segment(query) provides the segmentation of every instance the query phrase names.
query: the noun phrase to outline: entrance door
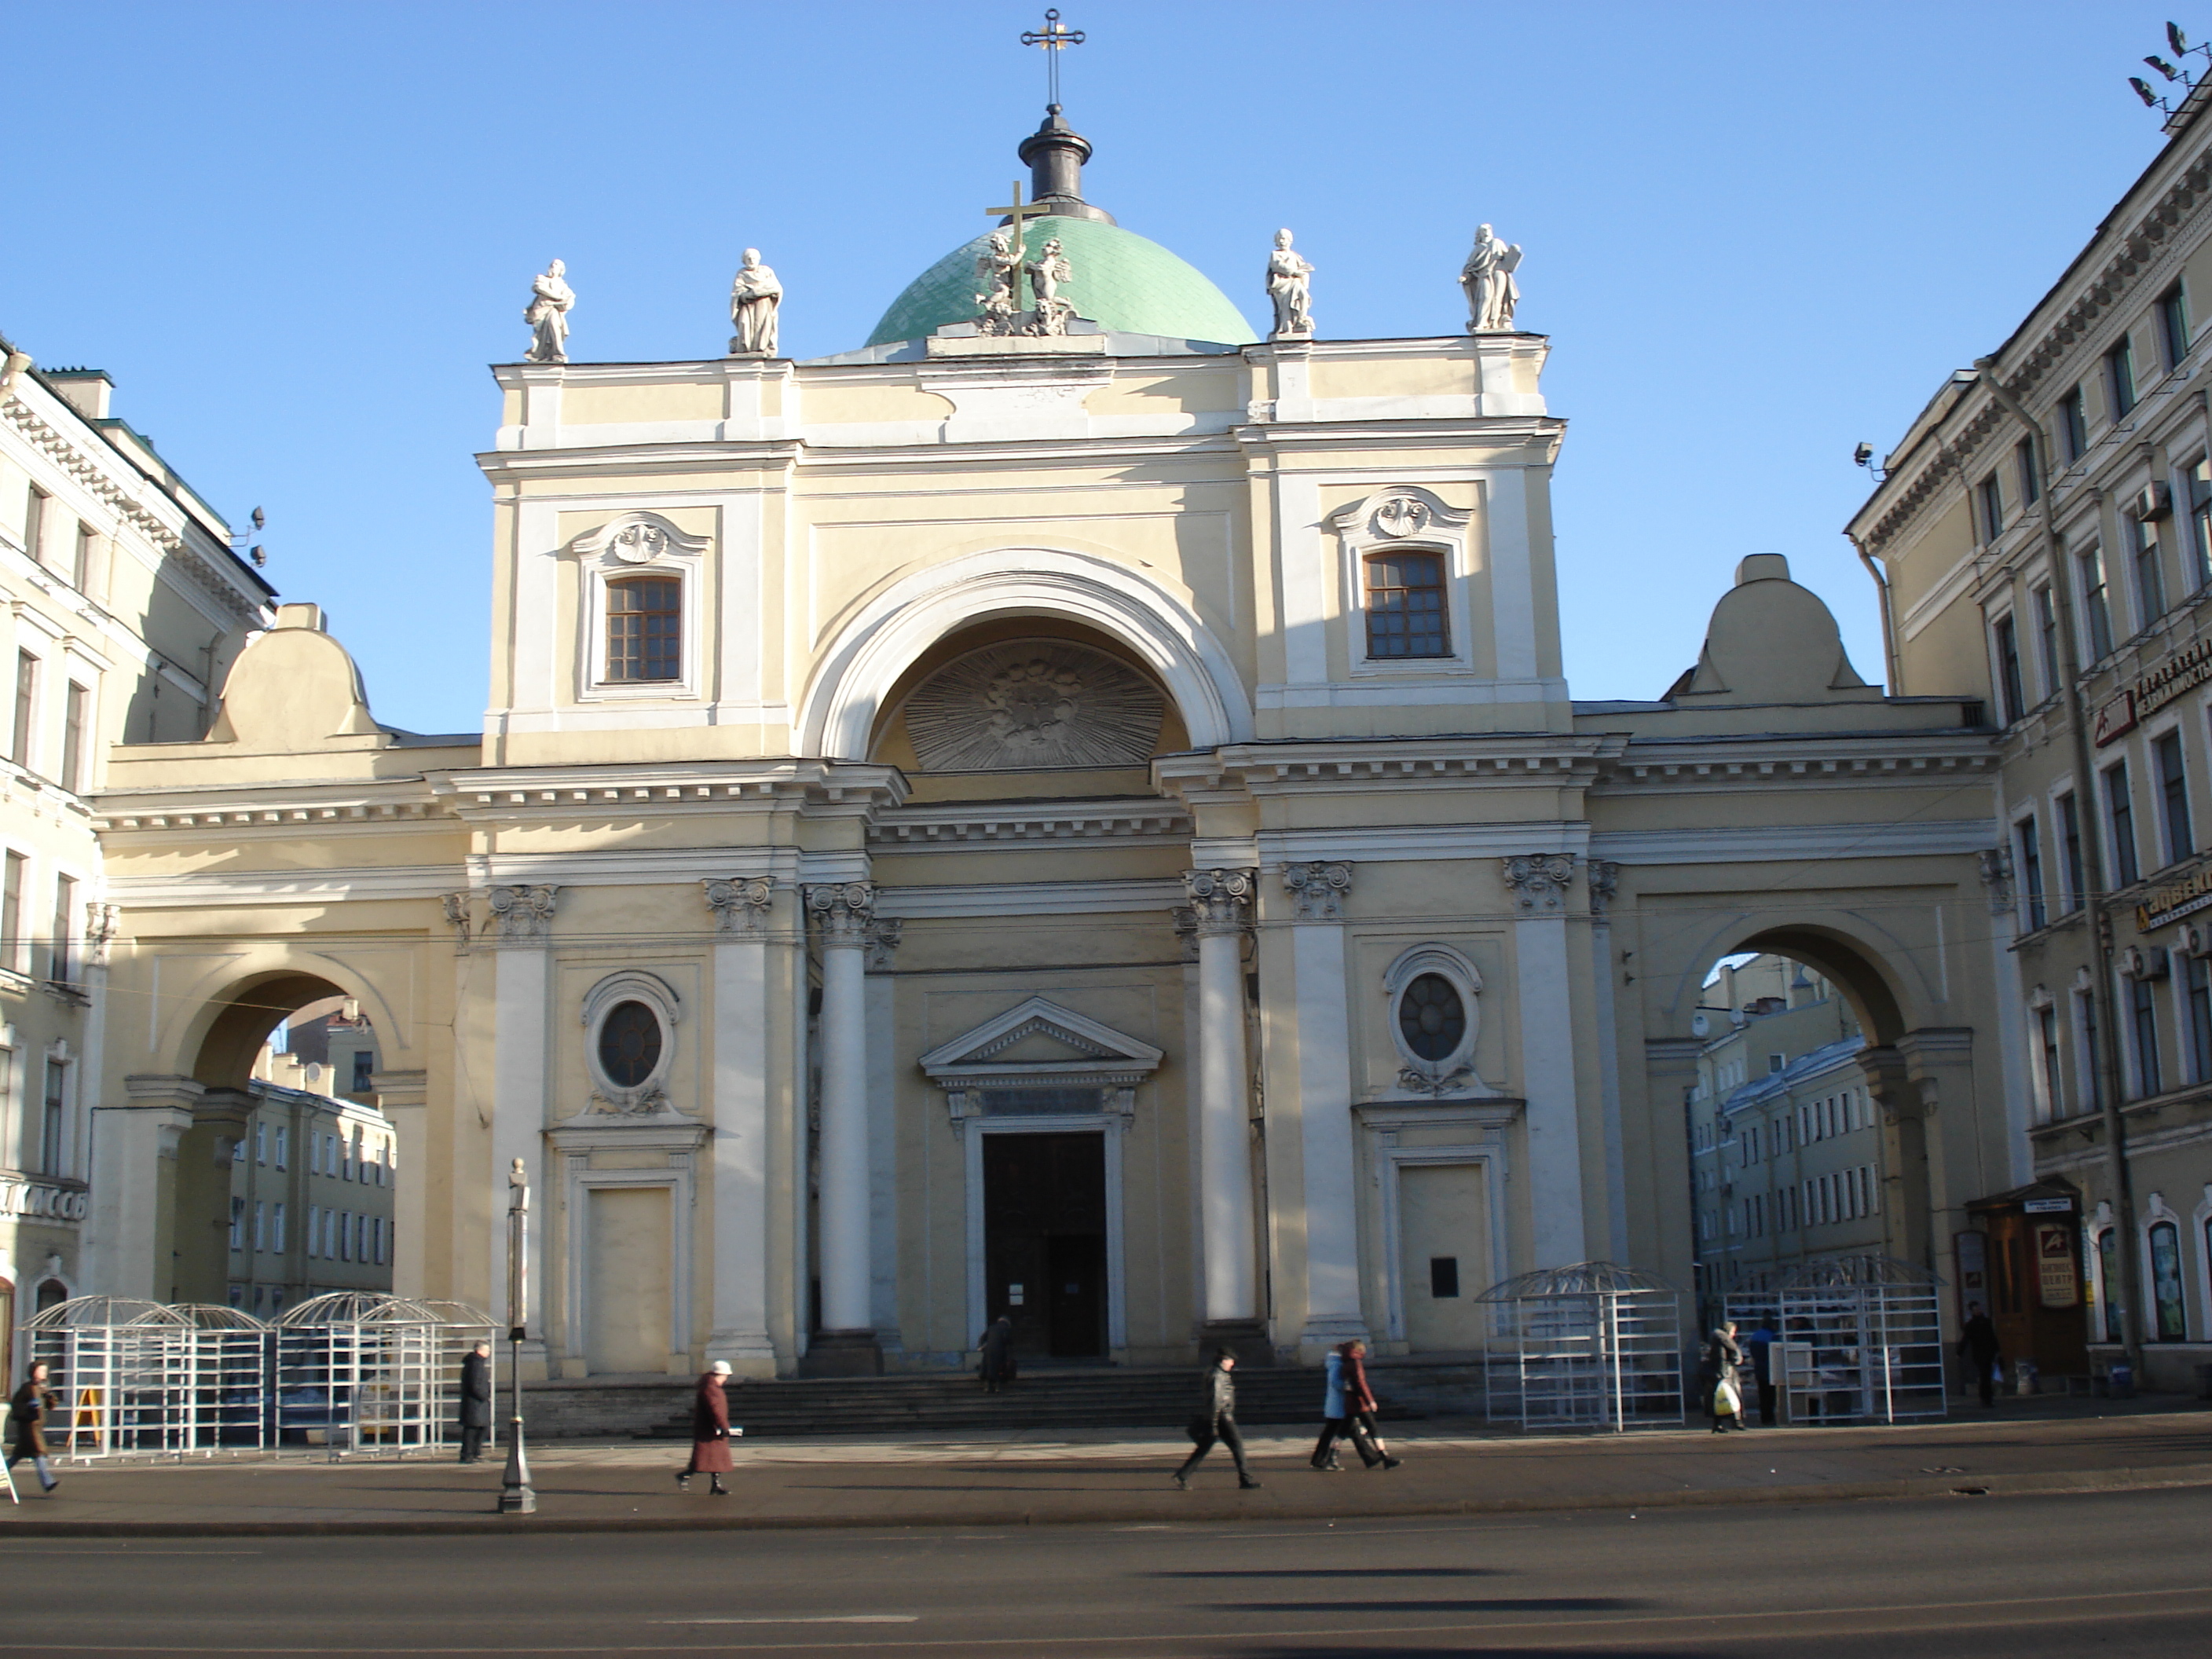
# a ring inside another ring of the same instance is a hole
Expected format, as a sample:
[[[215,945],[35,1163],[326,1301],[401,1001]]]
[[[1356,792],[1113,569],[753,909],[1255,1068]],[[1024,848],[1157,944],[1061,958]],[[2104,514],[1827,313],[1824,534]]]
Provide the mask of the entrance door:
[[[1103,1132],[987,1133],[983,1139],[986,1294],[989,1316],[1011,1318],[1016,1352],[1035,1358],[1094,1358],[1106,1352],[1107,1281]]]
[[[1464,1352],[1482,1346],[1482,1305],[1474,1299],[1490,1286],[1487,1218],[1483,1165],[1468,1164],[1403,1165],[1398,1182],[1402,1298],[1407,1341],[1414,1352]]]
[[[585,1314],[586,1365],[592,1374],[666,1373],[670,1361],[672,1248],[671,1194],[665,1187],[588,1188]]]

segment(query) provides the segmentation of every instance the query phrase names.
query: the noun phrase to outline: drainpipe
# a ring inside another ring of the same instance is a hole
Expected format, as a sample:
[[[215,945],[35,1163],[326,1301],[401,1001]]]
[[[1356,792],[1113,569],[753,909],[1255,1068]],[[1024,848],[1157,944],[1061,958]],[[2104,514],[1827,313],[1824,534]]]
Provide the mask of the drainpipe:
[[[1887,575],[1858,538],[1847,528],[1844,532],[1876,586],[1884,654],[1887,685],[1889,696],[1905,696],[1900,655],[1895,629],[1892,589]]]
[[[2142,1361],[2140,1328],[2147,1288],[2136,1236],[2136,1212],[2121,1106],[2122,1082],[2117,1042],[2119,1012],[2112,983],[2114,969],[2110,892],[2103,861],[2101,836],[2083,836],[2093,959],[2096,963],[2092,990],[2098,1011],[2100,1053],[2091,1057],[2100,1083],[2109,1173],[2124,1248],[2122,1253],[2130,1300],[2122,1322],[2123,1346],[2140,1385]],[[2092,815],[2102,811],[2095,793],[2099,782],[2081,690],[2081,669],[2070,578],[2056,526],[2056,474],[2049,465],[2050,447],[2045,429],[1998,379],[1993,358],[1984,357],[1975,366],[1992,398],[2027,430],[2043,490],[2043,535],[2059,625],[2061,686],[2074,756],[2077,799]]]

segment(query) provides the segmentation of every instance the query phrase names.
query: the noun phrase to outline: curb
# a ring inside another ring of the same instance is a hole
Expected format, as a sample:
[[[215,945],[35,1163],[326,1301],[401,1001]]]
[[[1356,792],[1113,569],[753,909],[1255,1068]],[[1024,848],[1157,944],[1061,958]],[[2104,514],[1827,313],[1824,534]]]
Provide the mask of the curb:
[[[1512,1498],[1420,1500],[1340,1511],[1265,1509],[1234,1502],[1157,1503],[1137,1508],[1071,1506],[1046,1512],[1018,1508],[890,1517],[876,1513],[790,1518],[743,1515],[690,1518],[474,1515],[437,1520],[188,1522],[63,1520],[30,1523],[40,1537],[234,1538],[788,1531],[1194,1522],[1339,1521],[1601,1510],[1676,1509],[1949,1497],[2023,1497],[2212,1486],[2212,1462],[2153,1468],[2122,1468],[2004,1474],[1910,1477],[1803,1485]]]

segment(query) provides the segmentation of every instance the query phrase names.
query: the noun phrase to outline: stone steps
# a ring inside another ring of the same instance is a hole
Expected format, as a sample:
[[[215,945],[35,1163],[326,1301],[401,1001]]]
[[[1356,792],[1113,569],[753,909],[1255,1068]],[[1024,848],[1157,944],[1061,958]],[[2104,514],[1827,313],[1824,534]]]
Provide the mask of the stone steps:
[[[953,1373],[732,1382],[727,1389],[732,1422],[744,1427],[748,1437],[787,1437],[982,1429],[1182,1428],[1200,1394],[1197,1369],[1042,1370],[1027,1373],[1000,1395],[986,1395],[974,1376]],[[688,1439],[694,1383],[656,1379],[567,1381],[526,1385],[528,1432],[534,1438],[602,1437]],[[1241,1370],[1237,1376],[1239,1421],[1249,1425],[1319,1424],[1322,1383],[1317,1369]],[[1386,1419],[1419,1415],[1416,1412],[1385,1409]]]

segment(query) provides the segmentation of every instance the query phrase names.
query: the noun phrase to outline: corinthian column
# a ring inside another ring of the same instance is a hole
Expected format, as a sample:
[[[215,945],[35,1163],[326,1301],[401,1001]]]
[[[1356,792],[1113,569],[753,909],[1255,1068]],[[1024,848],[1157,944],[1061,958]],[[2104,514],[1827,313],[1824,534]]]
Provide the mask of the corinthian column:
[[[872,939],[874,894],[866,881],[808,887],[805,902],[823,948],[818,1218],[822,1329],[811,1340],[805,1369],[811,1375],[861,1375],[881,1370],[872,1323],[865,970]]]
[[[1255,1224],[1248,1120],[1247,1046],[1242,941],[1251,918],[1256,873],[1249,869],[1188,871],[1184,878],[1199,938],[1200,1034],[1198,1121],[1200,1212],[1204,1271],[1202,1319],[1207,1327],[1243,1327],[1209,1334],[1249,1338],[1256,1318]]]

